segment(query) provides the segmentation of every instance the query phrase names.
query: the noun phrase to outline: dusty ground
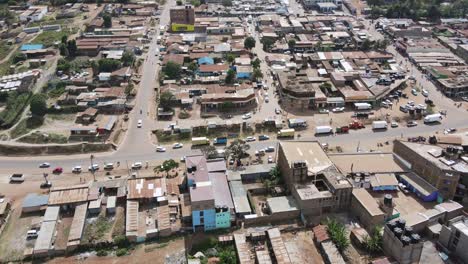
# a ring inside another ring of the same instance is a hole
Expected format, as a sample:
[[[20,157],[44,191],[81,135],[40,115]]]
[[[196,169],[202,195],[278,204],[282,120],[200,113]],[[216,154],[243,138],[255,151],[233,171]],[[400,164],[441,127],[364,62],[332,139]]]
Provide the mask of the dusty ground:
[[[2,233],[0,237],[0,262],[6,261],[11,261],[20,260],[23,256],[24,249],[27,247],[33,247],[35,240],[26,240],[26,234],[30,227],[33,220],[36,220],[41,216],[37,215],[29,215],[21,216],[21,209],[14,205],[15,210],[11,214],[10,219],[7,223],[5,228]]]
[[[91,256],[84,259],[81,258],[86,254],[64,258],[55,258],[47,263],[56,264],[78,263],[89,264],[165,264],[167,258],[177,254],[181,254],[185,248],[184,244],[185,240],[182,238],[178,238],[166,243],[140,244],[130,255],[121,257],[111,256],[103,257]]]
[[[313,231],[301,231],[296,233],[282,233],[282,237],[292,262],[293,263],[310,263],[319,264],[324,263],[322,258],[320,254],[313,241]]]

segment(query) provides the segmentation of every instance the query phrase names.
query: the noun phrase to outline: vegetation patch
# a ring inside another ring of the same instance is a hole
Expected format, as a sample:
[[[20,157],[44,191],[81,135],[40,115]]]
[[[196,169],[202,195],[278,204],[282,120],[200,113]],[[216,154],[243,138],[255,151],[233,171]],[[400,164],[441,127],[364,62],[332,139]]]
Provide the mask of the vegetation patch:
[[[4,128],[8,128],[12,126],[16,121],[26,106],[29,100],[31,93],[26,93],[20,94],[16,92],[9,92],[6,101],[6,107],[0,114],[0,126]]]
[[[58,134],[50,133],[45,133],[37,131],[32,133],[19,139],[18,140],[18,141],[26,143],[35,144],[64,144],[68,143],[68,139],[66,136]]]
[[[39,128],[43,123],[43,118],[39,117],[36,117],[32,116],[34,117],[30,117],[27,119],[23,119],[20,123],[19,121],[18,125],[13,128],[10,133],[11,138],[14,139],[26,134],[35,129]]]
[[[68,36],[75,33],[76,30],[71,30],[67,28],[65,28],[60,31],[43,31],[34,39],[34,43],[37,43],[42,44],[46,47],[49,47],[53,45],[60,42],[64,36]]]
[[[93,244],[97,242],[102,241],[105,239],[106,234],[112,226],[112,224],[105,216],[101,215],[94,221],[86,226],[84,234],[82,240],[85,244]]]

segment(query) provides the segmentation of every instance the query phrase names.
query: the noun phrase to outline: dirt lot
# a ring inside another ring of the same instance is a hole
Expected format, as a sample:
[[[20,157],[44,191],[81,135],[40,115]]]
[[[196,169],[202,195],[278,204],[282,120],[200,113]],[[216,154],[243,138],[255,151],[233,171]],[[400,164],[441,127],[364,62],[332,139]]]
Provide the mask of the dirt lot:
[[[37,215],[27,215],[21,216],[21,208],[15,208],[15,210],[11,213],[10,218],[5,227],[0,238],[0,262],[5,262],[18,260],[22,259],[24,250],[27,247],[33,247],[35,240],[26,240],[26,234],[30,227],[32,222],[37,220],[41,216]]]
[[[293,263],[310,263],[319,264],[324,263],[322,258],[318,250],[313,242],[313,231],[301,231],[296,233],[282,233],[282,237],[292,262]]]
[[[48,262],[52,264],[82,263],[85,264],[165,264],[168,258],[172,260],[183,255],[185,258],[185,240],[182,238],[178,238],[167,242],[159,243],[141,244],[129,255],[121,257],[112,256],[102,257],[98,257],[94,255],[88,256],[85,254],[64,258],[56,258]],[[168,263],[177,263],[175,260]]]

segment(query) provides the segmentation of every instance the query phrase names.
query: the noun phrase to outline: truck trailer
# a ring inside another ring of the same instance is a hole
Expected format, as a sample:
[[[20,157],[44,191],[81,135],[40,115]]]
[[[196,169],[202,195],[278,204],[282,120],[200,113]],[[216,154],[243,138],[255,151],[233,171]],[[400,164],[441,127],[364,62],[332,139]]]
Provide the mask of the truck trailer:
[[[205,137],[196,137],[192,138],[192,146],[195,146],[206,145],[210,143],[209,139]]]
[[[442,115],[439,113],[435,114],[433,114],[425,116],[424,119],[424,123],[429,123],[440,122],[442,119]]]
[[[294,137],[295,130],[293,129],[283,129],[279,131],[277,135],[279,136],[277,137]]]
[[[373,121],[372,124],[372,129],[375,130],[383,129],[387,129],[387,127],[388,125],[386,121]]]
[[[329,126],[317,126],[315,129],[315,134],[328,134],[333,132],[333,128]]]
[[[358,110],[368,110],[372,109],[372,105],[368,103],[354,103],[355,109]]]

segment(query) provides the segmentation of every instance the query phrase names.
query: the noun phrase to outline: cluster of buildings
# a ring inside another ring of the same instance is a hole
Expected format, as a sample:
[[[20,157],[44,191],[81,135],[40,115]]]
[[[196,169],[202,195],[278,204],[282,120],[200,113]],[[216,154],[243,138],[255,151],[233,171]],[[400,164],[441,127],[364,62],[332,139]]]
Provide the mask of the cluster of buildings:
[[[397,49],[408,57],[410,61],[423,71],[444,94],[449,97],[465,97],[468,93],[468,85],[466,72],[468,57],[468,44],[466,29],[468,22],[464,19],[441,19],[441,23],[437,25],[431,25],[421,22],[417,23],[410,19],[389,19],[383,18],[378,20],[377,27],[396,40],[395,44]]]

